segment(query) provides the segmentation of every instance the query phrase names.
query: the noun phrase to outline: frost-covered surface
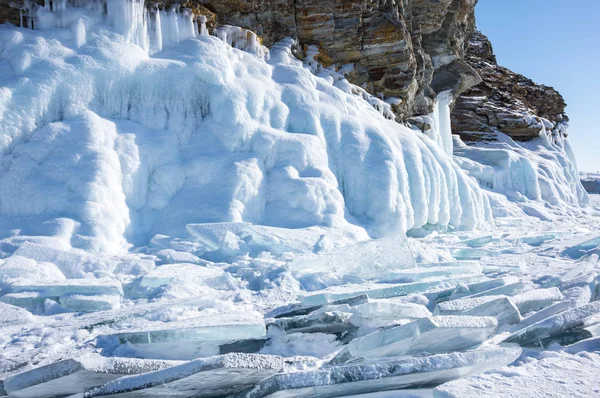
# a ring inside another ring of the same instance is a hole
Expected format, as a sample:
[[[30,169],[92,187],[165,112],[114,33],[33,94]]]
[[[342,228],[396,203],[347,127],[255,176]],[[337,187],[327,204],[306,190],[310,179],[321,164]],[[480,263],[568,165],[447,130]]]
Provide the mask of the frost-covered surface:
[[[432,128],[423,134],[393,121],[393,99],[385,102],[348,83],[343,74],[317,65],[312,48],[303,62],[294,57],[291,38],[265,50],[254,33],[234,27],[221,27],[208,36],[204,20],[185,10],[145,10],[140,1],[89,1],[81,9],[62,2],[42,7],[28,3],[27,17],[35,19],[36,30],[0,25],[0,381],[18,375],[88,353],[115,356],[191,360],[181,366],[128,379],[154,390],[149,395],[197,387],[196,379],[177,383],[173,379],[219,361],[199,358],[226,353],[261,353],[285,362],[278,377],[300,387],[345,383],[333,396],[441,382],[512,363],[520,351],[499,346],[510,337],[529,347],[509,369],[535,375],[537,367],[578,360],[597,348],[600,320],[598,304],[600,199],[583,192],[562,124],[527,143],[503,142],[468,147],[451,140],[448,94],[439,95],[434,114],[421,117]],[[212,388],[224,394],[255,386],[266,374],[215,370]],[[511,370],[481,376],[492,390],[510,381]],[[330,365],[333,358],[369,340],[370,346],[336,362],[359,361],[350,365]],[[503,358],[499,360],[465,352],[477,344]],[[386,373],[384,361],[398,365],[405,374]],[[96,391],[101,395],[128,386],[120,382]],[[336,379],[346,367],[356,370],[352,380]],[[395,355],[440,353],[438,356],[397,359]],[[382,336],[392,336],[398,344],[396,352]],[[438,373],[430,371],[435,364],[448,367]],[[585,371],[568,377],[587,377]]]

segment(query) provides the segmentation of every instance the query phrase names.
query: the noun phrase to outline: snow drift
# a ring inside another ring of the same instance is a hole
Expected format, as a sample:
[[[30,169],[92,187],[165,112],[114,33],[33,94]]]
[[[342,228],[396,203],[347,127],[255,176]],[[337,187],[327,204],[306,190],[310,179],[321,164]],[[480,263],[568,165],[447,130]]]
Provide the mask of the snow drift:
[[[352,241],[401,233],[429,224],[471,229],[482,226],[492,218],[487,198],[472,178],[465,175],[444,150],[432,140],[386,118],[362,98],[334,87],[332,79],[317,77],[290,53],[293,43],[290,39],[273,46],[270,55],[251,38],[238,50],[216,37],[198,34],[204,30],[187,14],[147,13],[140,2],[110,0],[106,16],[99,7],[66,8],[51,12],[43,8],[32,11],[40,21],[35,30],[0,26],[0,223],[3,235],[17,228],[17,234],[61,236],[65,246],[118,254],[132,245],[146,244],[153,235],[187,236],[186,225],[213,222],[242,222],[294,229],[318,226],[338,231]],[[118,15],[134,15],[133,22]]]

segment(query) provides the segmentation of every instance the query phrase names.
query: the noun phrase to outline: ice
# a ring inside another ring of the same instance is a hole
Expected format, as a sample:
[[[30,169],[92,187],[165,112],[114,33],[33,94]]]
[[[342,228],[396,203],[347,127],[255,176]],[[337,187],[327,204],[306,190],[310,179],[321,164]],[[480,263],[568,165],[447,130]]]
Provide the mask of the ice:
[[[381,115],[367,100],[339,89],[329,80],[313,75],[310,69],[292,55],[293,39],[285,40],[272,47],[269,61],[232,47],[213,36],[191,37],[195,29],[187,11],[181,9],[145,14],[142,1],[97,2],[93,10],[69,2],[64,16],[77,16],[64,27],[58,26],[58,12],[48,16],[49,29],[6,28],[1,38],[7,71],[3,78],[0,150],[4,169],[0,181],[0,225],[9,225],[23,235],[33,228],[58,218],[70,219],[74,227],[61,236],[64,252],[72,255],[78,249],[105,255],[121,255],[131,248],[146,244],[158,233],[176,239],[190,238],[187,224],[242,222],[287,229],[322,227],[325,245],[330,231],[346,244],[374,238],[391,237],[428,225],[457,229],[487,228],[492,218],[487,196],[435,142]],[[66,258],[54,262],[69,279],[99,269],[84,262]],[[234,29],[248,51],[259,51],[254,34]],[[85,26],[85,41],[74,38],[72,27],[81,18]],[[48,237],[58,236],[51,230]]]
[[[227,43],[232,47],[252,53],[262,58],[264,58],[268,53],[268,49],[262,45],[259,38],[254,32],[235,26],[224,25],[218,27],[214,30],[213,34],[223,41]]]
[[[20,280],[14,281],[9,284],[11,291],[15,293],[28,292],[39,293],[40,297],[51,298],[57,298],[61,296],[72,294],[81,295],[112,295],[123,296],[123,291],[121,283],[117,281],[109,279],[91,279],[68,279],[60,281],[40,281],[36,283]]]
[[[436,316],[428,318],[422,318],[401,326],[377,331],[371,334],[352,340],[334,359],[331,363],[342,363],[358,359],[376,359],[394,356],[415,355],[426,353],[435,353],[457,351],[480,344],[496,331],[498,324],[496,319],[492,317],[460,316]]]
[[[87,389],[84,398],[105,397],[157,397],[166,396],[186,398],[198,397],[196,398],[223,396],[231,396],[252,387],[258,382],[280,371],[284,366],[284,359],[280,357],[254,354],[229,354],[225,355],[200,359],[164,369],[135,376],[124,377],[94,388]]]
[[[76,358],[67,359],[10,376],[5,380],[4,387],[10,397],[25,398],[48,398],[68,396],[74,394],[83,393],[85,389],[97,386],[122,376],[154,371],[171,367],[179,362],[169,361],[145,360],[129,358],[108,358],[93,354],[86,354]]]
[[[307,306],[318,306],[359,295],[366,295],[371,299],[382,299],[421,293],[436,290],[445,284],[439,281],[432,282],[420,282],[401,284],[375,284],[351,285],[327,289],[321,292],[311,294],[300,298],[302,305]]]
[[[29,322],[33,322],[34,318],[31,313],[21,308],[8,304],[4,303],[0,303],[0,327],[12,326],[13,325],[25,324]]]
[[[355,323],[360,321],[360,326],[379,327],[387,326],[396,323],[400,320],[415,319],[430,317],[431,313],[424,305],[412,303],[400,303],[387,300],[377,300],[350,308],[350,310],[358,319],[353,320]]]
[[[471,298],[495,295],[505,295],[501,291],[497,291],[496,289],[508,286],[508,290],[511,292],[517,283],[516,287],[520,286],[518,278],[510,276],[506,277],[493,279],[486,279],[482,281],[468,284],[469,285],[462,284],[450,289],[445,289],[430,293],[426,293],[426,296],[435,304],[453,299],[462,298],[466,296]]]
[[[165,323],[161,322],[151,322],[141,330],[127,330],[99,336],[97,340],[99,346],[104,347],[107,353],[148,358],[165,359],[191,359],[216,355],[220,354],[222,350],[221,346],[237,342],[241,345],[244,341],[265,339],[266,329],[264,321],[260,318],[243,314],[229,314],[213,318],[206,318],[190,319]]]
[[[69,294],[61,295],[58,301],[60,305],[70,310],[77,312],[91,312],[118,309],[121,303],[121,297],[117,295],[91,295]]]
[[[460,260],[463,259],[470,260],[475,259],[479,259],[483,257],[495,257],[500,256],[501,252],[493,250],[478,248],[458,248],[451,251],[453,257]]]
[[[171,249],[164,249],[154,253],[163,263],[169,264],[182,263],[200,264],[201,260],[196,256],[191,253],[178,251]]]
[[[421,357],[409,357],[389,359],[375,363],[362,363],[328,367],[317,370],[278,374],[261,381],[258,385],[243,396],[245,398],[255,398],[270,397],[274,398],[293,397],[338,397],[382,391],[402,389],[412,387],[418,388],[427,385],[437,385],[447,381],[498,368],[514,362],[521,354],[521,348],[490,348],[460,353],[440,354]]]
[[[523,243],[527,244],[531,246],[539,246],[546,242],[553,240],[557,238],[559,234],[551,233],[546,234],[522,236],[516,239],[516,243]]]
[[[485,296],[473,298],[469,298],[457,299],[449,301],[438,303],[435,308],[434,313],[436,315],[456,315],[461,314],[467,311],[486,303],[497,300],[503,298],[503,296],[490,295],[492,296]]]
[[[316,312],[308,315],[289,318],[280,318],[267,325],[279,328],[289,334],[294,333],[336,333],[349,332],[359,328],[352,322],[352,314],[348,312],[332,310],[328,310],[328,306]],[[349,305],[347,310],[350,310]]]
[[[511,296],[516,294],[522,291],[524,287],[523,281],[516,281],[518,282],[508,283],[504,285],[477,293],[473,294],[467,297],[473,298],[487,296],[502,295],[506,295]]]
[[[516,305],[521,313],[522,314],[526,314],[531,312],[541,310],[558,301],[562,301],[564,297],[558,288],[555,287],[547,289],[537,289],[518,294],[510,298]]]
[[[34,260],[15,255],[6,259],[0,266],[0,279],[11,278],[24,278],[32,280],[63,280],[66,278],[62,273],[53,263],[43,262],[38,263]]]
[[[37,292],[24,292],[22,293],[11,293],[0,296],[0,302],[1,302],[23,308],[31,312],[36,313],[43,313],[44,311],[43,305],[45,298]]]
[[[461,243],[473,248],[484,246],[489,243],[493,241],[493,239],[494,239],[492,235],[485,235],[480,237],[464,240]]]
[[[428,280],[448,278],[471,275],[475,276],[481,274],[482,270],[482,266],[468,264],[468,265],[458,266],[454,266],[424,267],[418,266],[415,268],[395,271],[391,271],[380,280],[383,282],[402,282],[406,283],[410,282],[414,282],[422,280]]]
[[[600,236],[595,234],[582,239],[577,239],[569,242],[567,247],[562,251],[561,255],[570,257],[574,259],[579,259],[588,254],[595,253],[600,245]]]
[[[557,314],[567,310],[573,308],[573,303],[566,301],[562,301],[551,305],[544,309],[534,313],[522,319],[522,320],[519,324],[515,326],[515,330],[521,330],[530,326],[553,316]]]
[[[499,326],[515,324],[521,321],[521,314],[518,308],[510,298],[504,297],[503,298],[499,298],[486,302],[464,312],[463,314],[469,316],[492,316],[497,319]]]
[[[317,272],[328,272],[342,277],[350,275],[366,280],[381,279],[396,270],[415,268],[414,256],[409,247],[407,237],[399,235],[391,237],[368,241],[338,248],[328,253],[315,256],[307,255],[295,258],[289,266],[292,271],[298,273]]]
[[[600,337],[593,337],[588,339],[582,340],[566,347],[565,348],[565,352],[572,354],[576,354],[580,352],[600,352]]]
[[[424,132],[441,147],[448,155],[452,156],[453,152],[453,144],[451,126],[451,113],[450,106],[453,101],[451,90],[438,93],[434,106],[434,111],[431,117],[433,124],[431,129]]]
[[[352,307],[358,305],[367,303],[369,301],[367,294],[362,294],[360,295],[354,296],[336,301],[315,306],[306,306],[300,303],[296,303],[286,306],[277,308],[266,314],[266,317],[278,318],[305,315],[324,307],[324,306],[329,305],[334,306],[347,304]]]
[[[583,326],[583,321],[592,316],[600,312],[600,302],[593,302],[584,306],[570,309],[540,321],[526,328],[520,330],[514,333],[505,340],[508,342],[514,342],[524,346],[536,346],[542,344],[544,340],[560,337],[561,334],[577,326]]]

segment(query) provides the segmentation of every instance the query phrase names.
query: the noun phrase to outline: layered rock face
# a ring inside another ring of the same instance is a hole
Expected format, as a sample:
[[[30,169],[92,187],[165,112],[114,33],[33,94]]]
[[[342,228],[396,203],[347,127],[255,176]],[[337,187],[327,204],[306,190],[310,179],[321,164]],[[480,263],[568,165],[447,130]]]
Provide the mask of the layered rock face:
[[[490,41],[484,35],[477,31],[470,37],[466,60],[482,78],[481,82],[457,98],[452,115],[452,126],[454,134],[459,134],[464,141],[495,140],[497,130],[518,141],[525,141],[537,138],[542,128],[553,129],[557,124],[568,121],[565,111],[565,102],[562,96],[551,87],[538,84],[497,64]]]

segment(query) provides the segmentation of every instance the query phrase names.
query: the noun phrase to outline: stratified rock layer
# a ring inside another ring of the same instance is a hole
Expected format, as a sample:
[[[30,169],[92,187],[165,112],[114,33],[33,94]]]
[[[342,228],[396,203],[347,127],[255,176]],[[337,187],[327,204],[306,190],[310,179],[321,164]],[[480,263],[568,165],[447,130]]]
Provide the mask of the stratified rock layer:
[[[569,120],[564,113],[566,104],[562,96],[551,87],[537,84],[525,77],[497,64],[490,41],[481,32],[475,32],[470,40],[466,60],[477,72],[482,77],[482,81],[457,98],[452,115],[452,129],[455,134],[459,134],[464,141],[494,140],[498,130],[516,140],[525,141],[538,137],[544,122],[539,118],[545,118],[553,124]]]

